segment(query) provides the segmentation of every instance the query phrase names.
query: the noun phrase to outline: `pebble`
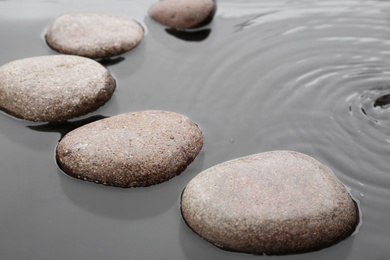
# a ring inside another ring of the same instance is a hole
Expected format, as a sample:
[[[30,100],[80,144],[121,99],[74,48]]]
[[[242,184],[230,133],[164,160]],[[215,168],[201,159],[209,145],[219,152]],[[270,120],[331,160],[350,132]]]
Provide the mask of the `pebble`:
[[[91,182],[126,188],[131,187],[148,186],[164,182],[180,174],[197,156],[203,146],[203,138],[200,130],[188,117],[175,113],[155,110],[122,114],[90,123],[70,132],[59,142],[56,152],[57,161],[62,170],[70,176]]]
[[[181,202],[181,209],[183,217],[189,227],[202,238],[225,250],[256,254],[283,254],[300,253],[317,250],[334,244],[350,235],[355,230],[358,220],[358,213],[354,202],[345,188],[330,170],[313,158],[301,153],[290,151],[273,151],[244,157],[219,164],[204,171],[191,180],[183,192]]]
[[[28,58],[11,62],[0,67],[0,109],[15,117],[32,121],[51,122],[58,122],[86,114],[95,110],[104,104],[111,98],[116,86],[115,80],[109,71],[96,61],[83,57],[68,55],[54,55],[50,56],[43,56]]]
[[[82,56],[92,58],[105,58],[119,55],[132,49],[140,44],[144,36],[144,29],[136,22],[129,18],[110,14],[96,13],[79,12],[65,14],[58,17],[49,25],[46,35],[46,43],[53,49],[62,53]]]
[[[210,19],[214,10],[214,4],[213,0],[163,0],[152,6],[149,12],[149,16],[153,19],[162,24],[176,29],[185,29],[192,28],[196,27]]]

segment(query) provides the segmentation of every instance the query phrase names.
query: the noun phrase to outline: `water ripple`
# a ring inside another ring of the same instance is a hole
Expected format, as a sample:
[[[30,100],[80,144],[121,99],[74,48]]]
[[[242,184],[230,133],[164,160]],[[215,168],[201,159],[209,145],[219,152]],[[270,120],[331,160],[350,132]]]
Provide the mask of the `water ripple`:
[[[226,136],[235,136],[235,147],[244,146],[246,154],[277,149],[292,149],[309,154],[329,166],[360,202],[364,220],[374,230],[381,229],[375,224],[379,219],[379,212],[389,210],[390,162],[388,158],[390,150],[390,39],[389,2],[357,1],[315,1],[310,4],[306,1],[248,1],[247,8],[240,8],[241,12],[229,12],[237,6],[238,1],[228,1],[220,4],[219,15],[224,21],[237,20],[230,31],[214,43],[218,48],[209,64],[214,70],[208,72],[197,90],[200,106],[215,108],[211,114],[226,124],[224,128],[216,128],[216,133],[229,132],[229,124],[236,124],[237,133],[230,133]],[[384,238],[388,235],[389,230],[375,235]],[[210,88],[220,95],[210,95]]]
[[[227,143],[233,135],[235,149],[242,149],[244,155],[258,152],[281,149],[296,150],[310,155],[329,166],[343,183],[350,188],[354,197],[360,201],[364,222],[362,228],[364,244],[369,245],[371,237],[376,236],[382,243],[390,232],[380,224],[380,215],[389,213],[390,162],[388,158],[390,151],[390,19],[390,2],[372,1],[249,1],[243,6],[241,2],[230,0],[219,4],[218,12],[213,31],[217,35],[212,42],[213,46],[207,54],[199,56],[199,60],[206,61],[211,69],[205,72],[202,77],[194,81],[191,95],[195,97],[194,110],[208,109],[209,125],[205,127],[212,147],[212,140],[225,138]],[[218,28],[218,21],[231,24],[231,28],[223,31]],[[212,124],[215,119],[225,124]],[[363,249],[355,251],[364,255]],[[220,153],[228,153],[226,149]],[[213,59],[207,59],[211,54]]]

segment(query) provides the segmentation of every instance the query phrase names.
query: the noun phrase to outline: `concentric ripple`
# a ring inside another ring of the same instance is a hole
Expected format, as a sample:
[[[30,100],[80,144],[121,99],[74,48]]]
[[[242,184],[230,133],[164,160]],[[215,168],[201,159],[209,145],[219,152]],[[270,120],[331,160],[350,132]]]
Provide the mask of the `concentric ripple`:
[[[367,245],[374,229],[378,238],[375,242],[385,248],[386,238],[390,232],[379,212],[389,212],[390,184],[390,42],[390,2],[380,1],[247,1],[247,8],[237,10],[239,3],[233,0],[219,5],[220,18],[227,23],[232,23],[230,31],[213,30],[221,35],[212,43],[217,46],[209,65],[215,69],[205,73],[205,77],[196,82],[197,86],[198,107],[213,107],[212,115],[226,123],[224,129],[215,128],[215,134],[234,136],[246,154],[279,149],[289,149],[307,153],[329,166],[346,186],[350,187],[352,194],[360,203],[365,224],[372,227],[371,233],[361,238]],[[235,124],[235,132],[225,134],[230,131],[228,126]],[[221,95],[210,95],[211,89]]]
[[[252,113],[257,120],[253,122],[242,122],[244,132],[248,132],[248,126],[257,130],[258,143],[268,148],[296,147],[320,154],[323,158],[337,156],[342,160],[352,162],[354,178],[366,180],[366,176],[359,176],[359,171],[376,172],[385,176],[386,181],[390,181],[389,166],[385,159],[389,151],[390,129],[390,40],[389,3],[364,1],[357,5],[355,1],[315,1],[311,4],[305,1],[279,1],[267,2],[249,1],[248,8],[242,8],[241,20],[223,40],[229,43],[221,46],[214,61],[216,69],[209,73],[206,84],[213,84],[223,95],[225,101],[208,100],[216,104],[228,102],[236,97],[240,97],[234,106],[225,105],[230,112],[229,116],[235,116],[239,121],[244,120],[240,115]],[[238,3],[231,1],[220,8],[221,16],[228,21],[238,18],[228,12]],[[356,168],[356,157],[364,153],[373,164],[364,164]],[[236,49],[240,49],[240,55],[231,55]],[[329,149],[340,144],[344,144],[342,148]],[[381,186],[383,178],[374,180]],[[306,142],[310,143],[310,149],[303,146]],[[203,96],[207,100],[216,96]],[[270,137],[280,135],[276,140]],[[264,135],[270,136],[264,141]],[[226,77],[226,82],[220,82]]]

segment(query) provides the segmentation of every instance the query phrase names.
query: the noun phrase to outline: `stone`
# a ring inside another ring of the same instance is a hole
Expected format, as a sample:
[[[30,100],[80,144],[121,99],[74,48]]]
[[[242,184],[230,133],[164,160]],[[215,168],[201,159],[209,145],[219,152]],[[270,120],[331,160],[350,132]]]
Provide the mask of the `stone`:
[[[58,17],[49,25],[46,35],[46,42],[51,48],[61,53],[76,55],[92,58],[105,58],[119,55],[128,51],[139,45],[143,39],[144,35],[144,29],[136,22],[129,18],[115,15],[99,13],[78,12],[65,14]]]
[[[151,18],[164,25],[177,29],[187,29],[196,27],[205,23],[209,20],[211,20],[214,9],[214,4],[213,0],[163,0],[152,6],[148,13]]]
[[[28,58],[11,62],[0,67],[0,109],[15,117],[32,121],[49,122],[60,122],[92,112],[104,104],[111,98],[116,86],[115,80],[109,71],[99,63],[90,59],[77,56],[67,55],[54,55],[50,56],[43,56]]]
[[[203,146],[203,138],[200,129],[187,117],[176,113],[163,111],[151,110],[123,114],[96,121],[76,129],[67,134],[59,143],[56,150],[57,161],[61,169],[70,176],[83,180],[106,185],[126,188],[131,187],[148,186],[164,182],[180,174],[197,156]]]
[[[182,215],[187,225],[202,238],[225,250],[256,254],[283,254],[300,253],[317,250],[331,245],[340,241],[353,233],[358,221],[358,214],[356,206],[346,189],[329,169],[311,157],[297,152],[289,151],[273,151],[248,156],[225,162],[205,170],[192,179],[182,193],[181,204]]]

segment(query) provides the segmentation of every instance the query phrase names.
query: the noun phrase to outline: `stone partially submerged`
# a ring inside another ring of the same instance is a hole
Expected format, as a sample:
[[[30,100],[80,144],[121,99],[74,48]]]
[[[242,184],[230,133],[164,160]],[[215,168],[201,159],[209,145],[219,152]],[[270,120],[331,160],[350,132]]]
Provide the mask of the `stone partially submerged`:
[[[201,150],[203,143],[203,138],[200,129],[188,118],[177,113],[162,111],[143,111],[124,114],[100,120],[83,126],[67,134],[58,144],[56,154],[58,163],[64,172],[73,177],[97,183],[125,188],[143,186],[148,186],[164,182],[180,174],[195,158]]]
[[[289,151],[275,151],[248,156],[222,163],[206,170],[196,176],[187,186],[183,192],[181,202],[181,209],[183,217],[189,227],[196,233],[206,240],[226,250],[257,254],[285,254],[306,252],[320,249],[336,243],[350,235],[355,230],[358,220],[358,213],[354,202],[347,191],[330,170],[314,159],[301,153]]]
[[[111,97],[115,89],[115,80],[109,71],[99,63],[90,59],[69,55],[53,55],[28,58],[11,62],[0,67],[0,109],[15,117],[32,121],[51,122],[56,122],[63,121],[86,114],[95,110],[107,102]]]
[[[59,16],[49,25],[46,35],[46,41],[51,48],[62,53],[82,56],[92,58],[105,58],[119,55],[132,49],[139,45],[143,39],[144,35],[144,29],[136,22],[130,18],[109,14],[80,12],[78,13],[70,13]]]
[[[153,19],[162,24],[170,27],[176,29],[186,29],[193,28],[205,23],[210,20],[211,20],[215,5],[214,4],[213,0],[163,0],[154,5],[149,11],[149,16]]]

